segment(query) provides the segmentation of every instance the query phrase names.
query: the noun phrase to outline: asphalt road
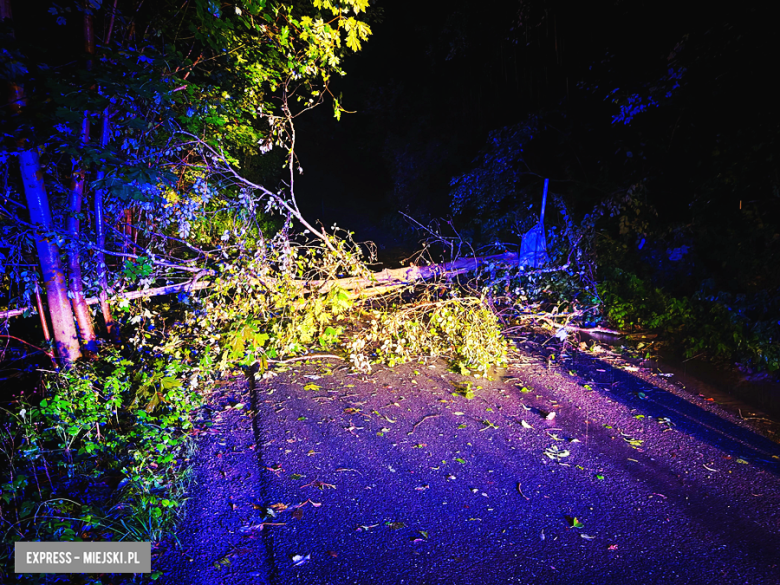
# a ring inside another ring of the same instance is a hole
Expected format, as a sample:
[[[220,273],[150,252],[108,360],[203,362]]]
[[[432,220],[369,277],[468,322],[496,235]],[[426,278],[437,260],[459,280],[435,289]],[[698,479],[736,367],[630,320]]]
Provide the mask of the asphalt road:
[[[182,549],[159,548],[152,566],[164,574],[157,582],[181,585],[308,584],[656,584],[780,584],[780,447],[713,403],[680,390],[671,379],[632,366],[613,356],[579,354],[567,360],[546,360],[532,348],[493,381],[450,374],[442,361],[379,369],[367,376],[354,375],[339,360],[297,362],[252,385],[241,378],[214,389],[207,412],[213,424],[201,437],[187,517],[179,534]]]

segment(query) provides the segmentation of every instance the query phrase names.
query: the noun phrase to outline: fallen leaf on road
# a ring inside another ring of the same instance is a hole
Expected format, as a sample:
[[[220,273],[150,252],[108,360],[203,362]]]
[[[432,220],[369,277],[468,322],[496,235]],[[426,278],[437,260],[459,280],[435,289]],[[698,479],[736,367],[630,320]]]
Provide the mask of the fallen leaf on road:
[[[636,439],[626,434],[622,433],[621,434],[624,440],[625,441],[630,444],[633,448],[637,448],[643,444],[644,440]]]
[[[498,429],[499,427],[498,425],[494,423],[487,419],[483,419],[482,423],[486,426],[479,430],[482,431],[489,429]]]
[[[326,483],[319,480],[315,480],[311,482],[300,487],[302,488],[307,487],[314,487],[322,491],[326,488],[336,489],[336,485]]]
[[[299,566],[310,560],[310,554],[305,555],[305,556],[297,554],[296,555],[292,555],[291,559],[293,563],[294,566]]]
[[[287,523],[281,523],[263,522],[258,524],[247,526],[239,528],[239,532],[244,533],[255,531],[261,531],[267,526],[285,526]]]
[[[543,454],[547,456],[550,460],[559,461],[564,458],[569,456],[570,452],[567,450],[558,448],[557,445],[552,445],[545,450]]]
[[[521,420],[521,425],[525,428],[531,429],[534,427],[524,420]]]

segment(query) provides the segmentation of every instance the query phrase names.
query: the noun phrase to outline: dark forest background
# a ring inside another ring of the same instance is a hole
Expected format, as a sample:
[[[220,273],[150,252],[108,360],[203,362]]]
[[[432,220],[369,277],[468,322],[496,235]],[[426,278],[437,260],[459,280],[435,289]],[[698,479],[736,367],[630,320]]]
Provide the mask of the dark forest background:
[[[418,245],[423,234],[397,212],[402,211],[424,224],[436,219],[475,246],[513,247],[538,218],[544,177],[567,211],[548,201],[546,222],[553,238],[568,220],[581,225],[599,215],[593,247],[599,269],[600,292],[613,324],[621,327],[660,330],[682,342],[689,356],[704,350],[723,356],[748,355],[751,365],[776,369],[779,307],[778,275],[780,179],[777,168],[779,119],[774,97],[773,60],[779,52],[767,3],[751,2],[737,8],[692,2],[609,1],[589,3],[541,0],[504,2],[396,2],[384,5],[374,36],[363,53],[350,57],[349,74],[338,83],[347,110],[356,111],[337,122],[323,109],[300,121],[301,159],[305,172],[299,183],[299,195],[308,212],[328,224],[335,221],[380,244],[380,258],[394,259]]]

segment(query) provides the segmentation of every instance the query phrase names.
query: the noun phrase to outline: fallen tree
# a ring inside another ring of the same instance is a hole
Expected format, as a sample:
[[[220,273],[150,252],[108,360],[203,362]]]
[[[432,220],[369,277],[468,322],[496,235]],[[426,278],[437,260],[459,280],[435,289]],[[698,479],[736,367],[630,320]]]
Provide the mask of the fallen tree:
[[[351,277],[327,280],[301,280],[297,283],[302,288],[325,293],[337,288],[351,293],[350,298],[362,298],[388,292],[396,288],[435,278],[450,279],[477,269],[481,266],[490,262],[516,266],[518,255],[510,251],[502,254],[458,259],[450,262],[383,270],[366,277]],[[213,275],[212,271],[203,271],[190,281],[162,286],[116,293],[112,298],[129,300],[153,297],[184,292],[189,293],[210,288],[214,283],[200,279]],[[32,305],[0,312],[0,319],[4,320],[33,312],[36,308]],[[566,270],[568,265],[558,267],[528,270],[527,274]],[[99,297],[86,298],[87,305],[94,305],[102,302]],[[268,285],[273,283],[269,280],[261,283]]]
[[[331,280],[303,280],[299,283],[301,287],[324,292],[337,288],[347,291],[354,291],[356,298],[369,289],[377,295],[397,287],[408,285],[418,281],[439,277],[450,278],[474,270],[482,264],[489,262],[504,262],[509,264],[517,260],[517,255],[512,253],[503,254],[480,257],[459,259],[452,262],[422,266],[412,266],[407,268],[387,269],[367,277],[353,277]],[[212,286],[212,282],[200,280],[205,276],[213,275],[213,272],[204,272],[187,282],[131,291],[125,291],[113,295],[113,299],[129,299],[147,298],[184,292],[193,292],[206,289]],[[0,320],[23,315],[27,312],[32,312],[35,307],[28,306],[0,312]],[[91,297],[85,300],[89,306],[100,303],[100,297]]]

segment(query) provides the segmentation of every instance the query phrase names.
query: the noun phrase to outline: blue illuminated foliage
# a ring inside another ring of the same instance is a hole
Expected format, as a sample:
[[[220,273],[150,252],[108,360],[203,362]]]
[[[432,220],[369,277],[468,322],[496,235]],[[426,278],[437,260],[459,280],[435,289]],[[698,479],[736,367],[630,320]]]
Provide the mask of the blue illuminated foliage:
[[[452,179],[450,183],[451,208],[454,213],[463,215],[468,214],[484,223],[483,228],[493,235],[512,225],[516,218],[514,212],[527,200],[523,190],[524,181],[528,177],[535,177],[526,160],[525,150],[538,132],[539,121],[538,117],[531,117],[522,123],[490,132],[483,151],[474,161],[475,166],[469,171]]]

